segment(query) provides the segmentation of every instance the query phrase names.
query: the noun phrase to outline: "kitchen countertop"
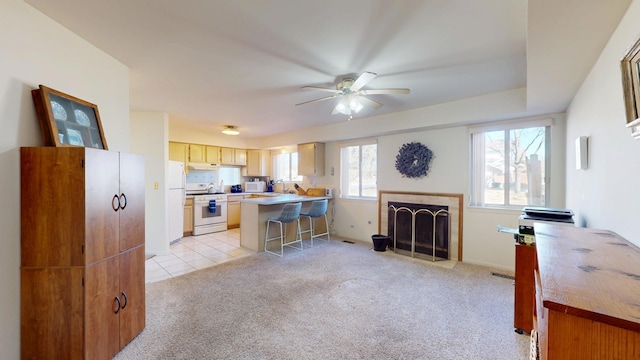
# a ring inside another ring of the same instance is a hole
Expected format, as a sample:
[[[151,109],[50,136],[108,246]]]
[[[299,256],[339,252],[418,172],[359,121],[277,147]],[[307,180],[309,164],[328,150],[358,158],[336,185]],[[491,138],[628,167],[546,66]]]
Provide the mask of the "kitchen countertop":
[[[304,202],[318,200],[327,199],[331,199],[331,197],[325,197],[327,196],[319,197],[310,196],[291,194],[280,194],[266,197],[242,199],[240,202],[244,203],[262,205],[272,205],[288,203],[295,202]]]
[[[229,196],[234,196],[253,195],[272,196],[285,195],[281,193],[271,192],[242,192],[240,193],[225,193]]]
[[[333,197],[319,196],[310,196],[294,194],[269,193],[273,196],[267,196],[251,198],[247,198],[239,200],[241,208],[240,235],[240,245],[245,248],[258,252],[264,251],[264,243],[266,235],[266,225],[268,217],[279,216],[286,205],[291,203],[302,202],[301,213],[307,212],[312,208],[313,201],[327,199],[332,201]],[[296,226],[284,227],[285,234],[285,243],[293,240],[296,236]],[[307,227],[309,222],[303,222],[303,226]]]

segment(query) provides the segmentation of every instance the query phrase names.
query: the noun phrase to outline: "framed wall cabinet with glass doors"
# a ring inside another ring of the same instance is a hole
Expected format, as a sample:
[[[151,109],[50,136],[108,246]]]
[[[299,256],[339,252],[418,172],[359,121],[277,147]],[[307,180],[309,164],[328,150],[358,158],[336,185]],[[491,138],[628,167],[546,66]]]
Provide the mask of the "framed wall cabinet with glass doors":
[[[108,150],[107,143],[103,131],[97,105],[88,102],[45,86],[40,85],[39,89],[31,90],[45,146],[80,146]]]
[[[635,139],[640,139],[640,38],[638,38],[626,52],[621,62],[622,81],[626,113],[627,127],[631,129],[632,135]]]

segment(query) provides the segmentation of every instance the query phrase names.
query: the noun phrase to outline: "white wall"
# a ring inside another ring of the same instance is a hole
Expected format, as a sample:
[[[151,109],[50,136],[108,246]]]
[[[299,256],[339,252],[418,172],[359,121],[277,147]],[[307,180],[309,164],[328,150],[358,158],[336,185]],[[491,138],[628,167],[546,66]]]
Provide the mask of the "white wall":
[[[378,149],[378,190],[464,194],[463,215],[463,261],[490,266],[513,272],[515,258],[512,235],[497,233],[497,224],[516,229],[520,212],[516,210],[491,210],[468,207],[469,191],[469,134],[466,125],[446,128],[382,136],[377,137]],[[340,199],[336,192],[334,220],[332,231],[337,235],[360,241],[370,241],[370,235],[378,233],[378,202],[368,201]],[[403,143],[418,141],[427,146],[435,153],[428,176],[420,179],[404,178],[395,168],[395,157]],[[551,175],[553,182],[549,207],[564,207],[564,142],[565,136],[563,115],[556,114],[548,116],[554,118],[551,136],[552,155]],[[325,177],[317,179],[318,185],[339,189],[340,149],[341,142],[333,142],[325,144]],[[332,166],[335,175],[331,176]],[[386,233],[384,228],[379,232]]]
[[[640,33],[638,22],[640,15],[640,1],[633,1],[622,20],[572,102],[567,113],[567,132],[566,151],[568,155],[566,175],[567,181],[567,206],[575,210],[588,227],[612,230],[629,240],[640,246],[640,233],[637,228],[640,193],[636,190],[640,176],[640,141],[632,139],[629,129],[625,128],[626,120],[621,81],[620,62],[626,49],[634,43]],[[579,136],[588,136],[589,161],[587,170],[575,170],[574,140]]]
[[[0,33],[0,120],[2,127],[0,134],[0,183],[3,189],[0,193],[0,230],[0,289],[0,350],[2,359],[20,359],[20,352],[20,185],[19,146],[42,146],[42,139],[30,91],[42,84],[98,105],[107,143],[111,150],[129,151],[129,73],[127,68],[120,63],[19,0],[2,0],[0,4],[0,23],[3,29]]]
[[[131,152],[145,156],[145,252],[150,255],[162,255],[170,253],[169,246],[169,210],[167,205],[168,195],[168,184],[166,183],[168,167],[168,117],[167,113],[147,112],[131,112]],[[157,188],[154,187],[154,182],[158,184]]]

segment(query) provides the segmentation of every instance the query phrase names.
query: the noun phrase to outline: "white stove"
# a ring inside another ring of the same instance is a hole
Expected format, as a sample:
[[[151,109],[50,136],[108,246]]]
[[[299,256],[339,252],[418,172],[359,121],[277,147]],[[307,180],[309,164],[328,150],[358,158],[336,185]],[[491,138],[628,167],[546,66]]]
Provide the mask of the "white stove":
[[[199,183],[186,183],[186,194],[194,196],[194,228],[193,235],[199,235],[227,230],[227,196],[225,193],[215,192],[215,188],[213,184]]]

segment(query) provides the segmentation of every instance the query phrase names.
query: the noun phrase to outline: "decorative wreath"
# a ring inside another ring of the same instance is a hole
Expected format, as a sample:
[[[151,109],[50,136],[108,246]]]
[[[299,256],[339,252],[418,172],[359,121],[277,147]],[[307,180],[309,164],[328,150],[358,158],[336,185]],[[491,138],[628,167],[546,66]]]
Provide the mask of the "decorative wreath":
[[[418,142],[410,142],[412,143],[407,143],[401,146],[396,157],[395,167],[404,177],[415,178],[419,178],[427,175],[430,163],[433,157],[433,152],[426,146]]]

